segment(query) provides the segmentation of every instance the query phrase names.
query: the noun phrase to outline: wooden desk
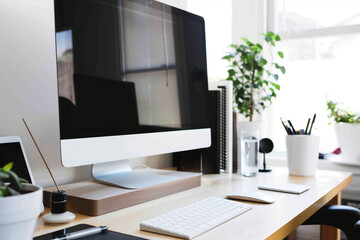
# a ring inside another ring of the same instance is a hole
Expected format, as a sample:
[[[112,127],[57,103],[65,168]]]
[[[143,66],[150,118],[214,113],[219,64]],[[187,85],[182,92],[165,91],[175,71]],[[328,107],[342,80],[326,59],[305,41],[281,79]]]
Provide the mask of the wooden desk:
[[[204,198],[210,196],[224,197],[229,191],[245,189],[253,190],[257,189],[258,185],[268,181],[279,181],[306,185],[310,186],[311,189],[300,195],[291,194],[268,191],[266,193],[276,198],[276,202],[272,204],[264,204],[248,203],[253,205],[253,209],[215,228],[196,238],[197,240],[208,239],[274,239],[279,240],[284,238],[291,233],[308,218],[319,209],[326,204],[331,203],[337,203],[340,198],[341,191],[352,181],[352,174],[344,172],[322,171],[318,171],[315,177],[307,177],[289,176],[286,168],[273,168],[273,173],[262,173],[256,177],[242,177],[234,174],[231,178],[227,175],[208,175],[202,176],[202,186],[155,200],[110,213],[101,216],[93,217],[77,214],[76,220],[69,224],[57,226],[50,226],[44,225],[42,219],[39,218],[35,233],[36,236],[81,223],[85,223],[98,226],[103,225],[107,225],[112,230],[146,238],[151,239],[178,239],[162,235],[150,233],[139,230],[139,223],[144,220],[148,219],[182,206]],[[338,238],[338,231],[328,232],[331,236],[326,236],[327,240]]]

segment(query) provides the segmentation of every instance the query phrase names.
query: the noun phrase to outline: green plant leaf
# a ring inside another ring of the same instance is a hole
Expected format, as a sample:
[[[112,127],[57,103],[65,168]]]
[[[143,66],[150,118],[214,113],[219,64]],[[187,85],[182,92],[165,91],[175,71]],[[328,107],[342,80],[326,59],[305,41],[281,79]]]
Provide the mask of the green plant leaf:
[[[252,69],[251,65],[249,64],[243,63],[242,65],[246,70],[251,71]]]
[[[0,186],[0,197],[7,196],[8,194],[8,192],[5,186]]]
[[[236,73],[234,69],[230,69],[228,70],[229,76],[232,76],[236,74]]]
[[[266,35],[265,38],[266,42],[271,42],[271,37]]]
[[[19,180],[21,184],[24,183],[29,183],[29,181],[23,178],[19,178]]]
[[[20,195],[20,193],[19,192],[15,190],[10,187],[5,188],[7,189],[7,191],[8,195],[12,196],[16,195]]]
[[[274,63],[275,67],[278,69],[284,74],[286,73],[286,71],[285,67],[278,65],[280,64]]]
[[[258,48],[256,49],[262,50],[264,48],[259,44],[254,45]]]
[[[261,76],[263,72],[263,70],[264,70],[262,66],[258,65],[260,66],[256,66],[255,68],[258,72],[259,75],[259,72]]]
[[[10,171],[7,173],[9,173],[10,187],[11,187],[18,191],[21,191],[21,184],[19,178],[14,172]]]
[[[274,74],[272,75],[275,80],[277,81],[279,78],[278,74]]]
[[[2,169],[7,172],[11,170],[13,166],[13,162],[9,162],[11,163],[7,163]]]
[[[330,112],[328,116],[329,118],[338,123],[340,122],[353,123],[360,123],[360,113],[353,113],[353,112],[349,110],[344,108],[341,103],[337,103],[329,100],[327,100],[327,108]]]
[[[9,178],[9,174],[3,170],[1,171],[0,169],[0,181],[1,179],[5,179]]]
[[[240,38],[249,46],[252,46],[255,45],[246,38]]]
[[[284,58],[284,56],[283,52],[279,51],[278,50],[278,55],[282,58]]]
[[[227,60],[230,62],[233,57],[232,55],[227,55],[221,58]]]
[[[286,72],[286,71],[285,67],[281,66],[280,65],[280,69],[283,74],[287,73]]]
[[[262,66],[266,65],[267,64],[267,60],[263,58],[261,58],[260,63]]]
[[[272,82],[271,85],[272,83],[272,87],[273,86],[278,90],[280,90],[280,85]]]
[[[275,39],[276,41],[280,41],[281,40],[279,35],[275,35]]]

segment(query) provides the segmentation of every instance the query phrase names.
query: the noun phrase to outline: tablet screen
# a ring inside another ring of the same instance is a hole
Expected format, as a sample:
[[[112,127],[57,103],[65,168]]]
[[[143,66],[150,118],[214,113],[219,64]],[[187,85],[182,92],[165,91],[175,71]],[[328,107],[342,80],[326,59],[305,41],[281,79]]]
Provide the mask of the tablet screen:
[[[11,143],[0,143],[0,167],[2,167],[8,163],[13,161],[13,166],[11,170],[17,174],[20,178],[23,178],[29,181],[29,183],[32,183],[31,178],[28,171],[23,152],[21,147],[20,142],[13,142]]]

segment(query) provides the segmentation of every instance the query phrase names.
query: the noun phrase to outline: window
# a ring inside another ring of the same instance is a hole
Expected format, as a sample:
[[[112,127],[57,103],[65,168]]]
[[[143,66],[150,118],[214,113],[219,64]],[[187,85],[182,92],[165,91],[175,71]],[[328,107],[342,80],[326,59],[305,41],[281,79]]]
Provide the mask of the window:
[[[140,124],[147,125],[159,125],[164,126],[169,123],[173,126],[180,126],[180,110],[176,72],[174,33],[172,18],[173,17],[170,10],[165,11],[165,5],[158,4],[160,10],[156,9],[146,8],[139,4],[127,2],[122,13],[124,17],[123,29],[124,33],[125,71],[124,71],[126,81],[135,83],[137,103]],[[146,15],[146,11],[151,11],[152,14]]]
[[[220,59],[230,50],[226,48],[231,44],[231,39],[232,35],[231,31],[232,25],[232,0],[187,0],[187,10],[201,16],[205,19],[206,35],[207,61],[208,75],[209,81],[219,80],[223,80],[227,78],[227,61]]]
[[[275,141],[275,151],[285,152],[285,131],[281,125],[279,117],[291,120],[296,129],[306,128],[306,121],[316,113],[317,117],[315,125],[314,133],[321,136],[321,143],[320,152],[332,152],[337,146],[333,127],[328,125],[330,121],[327,117],[328,113],[326,109],[326,98],[340,102],[355,111],[360,111],[360,105],[358,101],[358,82],[360,77],[358,71],[360,65],[357,59],[360,53],[360,1],[355,0],[270,0],[268,6],[268,29],[280,34],[282,41],[279,47],[285,54],[285,60],[284,65],[288,71],[281,81],[281,90],[271,109],[266,112],[268,136]]]
[[[57,49],[57,64],[58,70],[57,72],[58,76],[59,88],[59,92],[60,96],[64,97],[70,100],[75,105],[74,85],[73,78],[74,71],[73,62],[73,57],[72,34],[72,30],[63,30],[65,31],[60,31],[56,33]]]

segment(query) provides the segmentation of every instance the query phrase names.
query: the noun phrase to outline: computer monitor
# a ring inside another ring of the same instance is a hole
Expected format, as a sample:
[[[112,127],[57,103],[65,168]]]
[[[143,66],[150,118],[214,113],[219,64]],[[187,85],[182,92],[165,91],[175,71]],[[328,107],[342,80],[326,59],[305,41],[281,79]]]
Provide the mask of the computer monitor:
[[[165,175],[150,175],[132,170],[127,160],[140,157],[209,147],[211,143],[207,115],[206,105],[208,94],[204,21],[201,17],[173,7],[151,0],[54,0],[58,75],[60,130],[62,164],[66,167],[72,167],[93,164],[92,173],[96,180],[128,188],[140,188],[175,180]]]

